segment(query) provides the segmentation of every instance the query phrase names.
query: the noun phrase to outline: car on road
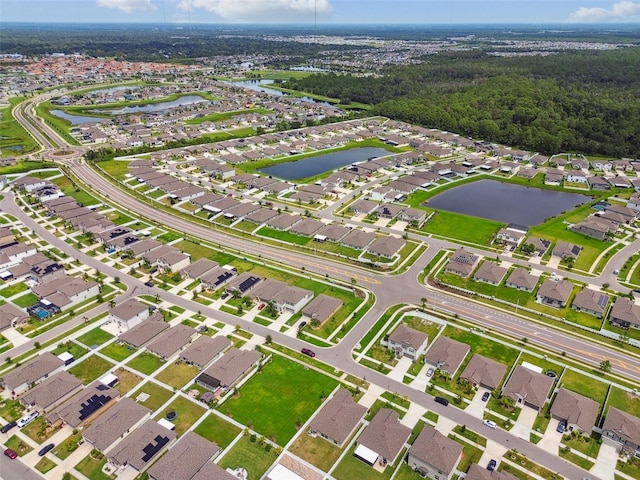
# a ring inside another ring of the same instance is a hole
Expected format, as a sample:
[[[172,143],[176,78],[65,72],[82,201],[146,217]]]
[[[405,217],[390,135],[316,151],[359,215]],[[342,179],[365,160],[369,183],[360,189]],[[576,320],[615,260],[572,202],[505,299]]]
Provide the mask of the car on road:
[[[17,423],[16,421],[12,421],[4,425],[0,428],[0,432],[2,433],[6,433],[17,425]]]
[[[560,421],[558,424],[557,429],[556,429],[558,433],[564,433],[564,432],[566,429],[566,422],[564,421]]]
[[[307,348],[302,348],[300,352],[310,357],[315,357],[315,352]]]
[[[490,420],[484,420],[483,423],[486,426],[490,428],[495,429],[497,428],[497,424],[494,421]]]
[[[482,396],[482,401],[484,402],[488,401],[488,400],[490,396],[490,392],[486,391],[488,392],[484,392],[484,394]]]
[[[18,419],[16,423],[17,423],[18,428],[22,428],[39,416],[39,412],[31,412]]]
[[[154,285],[152,281],[148,281],[143,284],[148,287],[153,287]]]
[[[50,443],[46,445],[38,452],[38,455],[42,457],[42,456],[46,455],[49,451],[53,449],[55,445],[52,443]]]
[[[490,471],[494,471],[497,465],[497,461],[495,459],[491,459],[488,464],[487,466],[487,470]]]
[[[434,369],[433,368],[429,368],[426,373],[427,378],[428,377],[431,377],[434,371]]]
[[[9,448],[8,447],[5,451],[4,449],[4,455],[10,458],[10,459],[14,459],[18,456],[16,452]]]
[[[619,274],[619,270],[615,269],[617,270],[613,270],[613,275],[617,275]]]
[[[434,399],[436,402],[445,406],[447,406],[449,403],[448,399],[447,399],[443,397],[438,396],[434,397]]]

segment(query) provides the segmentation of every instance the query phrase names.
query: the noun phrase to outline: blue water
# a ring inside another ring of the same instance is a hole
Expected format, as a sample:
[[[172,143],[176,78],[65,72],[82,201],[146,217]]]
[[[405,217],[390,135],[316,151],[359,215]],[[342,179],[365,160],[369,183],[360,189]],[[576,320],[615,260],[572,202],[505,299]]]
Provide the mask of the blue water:
[[[47,310],[39,308],[35,312],[38,318],[41,319],[47,318],[49,314]]]
[[[276,177],[287,180],[291,180],[309,177],[344,166],[359,162],[367,161],[368,159],[378,157],[390,155],[392,153],[382,148],[374,147],[361,147],[317,156],[296,161],[283,163],[262,169],[261,172]]]
[[[110,119],[105,118],[88,116],[74,115],[61,110],[50,110],[52,114],[58,117],[69,121],[73,125],[77,125],[85,123],[101,123],[106,121]]]
[[[267,85],[273,84],[275,80],[267,79],[260,80],[254,80],[240,81],[224,82],[233,86],[239,86],[259,92],[266,93],[279,97],[283,96],[295,98],[308,103],[315,103],[330,106],[332,105],[330,103],[316,100],[312,98],[304,96],[300,97],[294,97],[286,93],[268,87]]]
[[[144,105],[128,106],[117,109],[99,109],[93,110],[93,112],[114,115],[119,115],[137,113],[144,113],[164,111],[172,108],[190,105],[209,101],[197,95],[186,95],[171,101],[164,102],[153,104]]]

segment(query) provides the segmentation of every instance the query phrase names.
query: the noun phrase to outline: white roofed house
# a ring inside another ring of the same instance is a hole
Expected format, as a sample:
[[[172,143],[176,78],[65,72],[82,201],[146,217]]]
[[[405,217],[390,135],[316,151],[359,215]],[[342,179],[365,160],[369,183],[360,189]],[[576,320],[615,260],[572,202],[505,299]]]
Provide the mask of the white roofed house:
[[[428,336],[424,333],[407,326],[401,323],[390,335],[386,336],[381,340],[381,344],[386,347],[393,350],[397,358],[405,357],[409,358],[413,361],[417,360],[425,351],[428,341]]]
[[[503,242],[510,245],[519,245],[525,237],[528,231],[529,230],[525,227],[514,225],[508,225],[507,227],[499,230],[496,236],[496,240]]]
[[[122,303],[121,303],[109,311],[109,320],[116,322],[120,326],[128,329],[135,326],[148,318],[150,314],[149,307],[135,299],[129,299]]]

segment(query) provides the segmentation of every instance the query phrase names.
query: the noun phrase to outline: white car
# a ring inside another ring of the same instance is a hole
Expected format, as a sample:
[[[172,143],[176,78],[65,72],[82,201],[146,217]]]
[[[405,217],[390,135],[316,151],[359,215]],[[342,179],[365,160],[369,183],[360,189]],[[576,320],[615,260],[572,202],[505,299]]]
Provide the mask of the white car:
[[[33,412],[25,415],[18,420],[17,419],[17,424],[18,428],[22,428],[24,427],[40,415],[39,414],[38,412]]]
[[[485,426],[489,427],[490,428],[495,429],[497,428],[497,424],[494,421],[490,420],[484,420],[483,422]]]

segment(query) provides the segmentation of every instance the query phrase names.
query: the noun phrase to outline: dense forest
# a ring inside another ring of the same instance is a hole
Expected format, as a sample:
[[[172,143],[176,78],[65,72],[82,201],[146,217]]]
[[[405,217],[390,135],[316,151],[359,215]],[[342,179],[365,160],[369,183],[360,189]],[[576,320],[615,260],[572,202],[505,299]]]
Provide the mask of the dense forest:
[[[527,57],[495,57],[481,51],[451,52],[431,56],[421,65],[387,68],[379,78],[329,74],[289,80],[286,87],[340,99],[344,102],[356,101],[373,105],[373,112],[397,119],[550,154],[562,151],[574,151],[611,156],[640,157],[640,48],[634,47],[612,51],[563,53],[555,55]]]

